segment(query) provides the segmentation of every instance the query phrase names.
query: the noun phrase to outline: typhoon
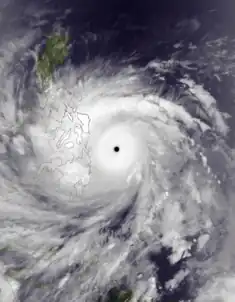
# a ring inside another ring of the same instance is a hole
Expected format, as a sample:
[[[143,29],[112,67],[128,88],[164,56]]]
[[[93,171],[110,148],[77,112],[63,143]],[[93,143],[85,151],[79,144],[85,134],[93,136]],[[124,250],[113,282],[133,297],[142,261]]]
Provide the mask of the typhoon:
[[[234,301],[235,292],[234,255],[233,153],[226,143],[228,133],[227,116],[218,109],[216,101],[201,85],[187,76],[178,80],[177,88],[168,87],[159,68],[159,60],[154,60],[141,67],[127,61],[97,58],[75,66],[69,63],[56,71],[50,84],[43,90],[38,87],[34,70],[27,72],[23,58],[29,56],[27,49],[35,39],[36,31],[30,33],[24,26],[18,34],[12,22],[1,39],[0,94],[0,285],[1,302],[84,302],[107,301],[113,288],[130,293],[126,301],[165,301],[184,286],[184,293],[173,301],[218,302]]]

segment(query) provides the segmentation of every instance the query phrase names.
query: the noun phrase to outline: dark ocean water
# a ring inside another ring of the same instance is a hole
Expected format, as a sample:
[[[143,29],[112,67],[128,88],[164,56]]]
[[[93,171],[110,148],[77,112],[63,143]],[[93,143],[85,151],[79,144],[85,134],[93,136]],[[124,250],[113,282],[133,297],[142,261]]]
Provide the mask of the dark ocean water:
[[[46,25],[41,27],[45,33],[50,32],[55,22],[59,21],[63,27],[69,29],[72,45],[70,58],[75,65],[97,57],[123,59],[132,57],[132,62],[139,66],[143,66],[157,57],[161,60],[169,60],[175,52],[178,60],[186,58],[190,60],[192,51],[190,47],[192,44],[200,49],[209,40],[219,40],[227,37],[228,41],[233,41],[235,36],[235,20],[234,15],[235,5],[232,0],[216,1],[211,0],[205,1],[170,0],[162,1],[148,0],[144,1],[104,0],[97,1],[91,0],[69,1],[46,1],[44,6],[50,10]],[[201,81],[205,87],[217,100],[221,110],[228,112],[235,117],[235,109],[233,85],[234,81],[233,73],[220,73],[220,80],[214,76],[208,75],[206,71],[202,71],[199,78],[197,70],[195,72],[191,71],[190,76],[195,79]],[[214,61],[210,59],[210,50],[206,49],[203,54],[197,53],[193,57],[196,64],[200,59],[200,55],[206,66],[208,58],[214,65]],[[182,75],[180,71],[172,76],[168,76],[169,81],[174,84],[174,79]],[[233,132],[231,130],[229,143],[233,145],[235,140]],[[224,47],[232,52],[234,48],[234,43],[229,44]],[[179,42],[183,45],[176,51],[174,45]],[[231,126],[235,127],[231,118]],[[222,61],[218,64],[228,64]]]

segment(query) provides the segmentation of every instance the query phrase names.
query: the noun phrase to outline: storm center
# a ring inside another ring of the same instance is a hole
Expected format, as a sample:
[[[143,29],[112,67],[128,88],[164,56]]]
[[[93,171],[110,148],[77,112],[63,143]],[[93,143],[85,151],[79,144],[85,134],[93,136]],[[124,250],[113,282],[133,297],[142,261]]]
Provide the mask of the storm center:
[[[120,150],[119,146],[115,146],[113,149],[115,153],[116,151],[116,153],[120,151]]]
[[[92,165],[94,169],[100,171],[103,175],[122,176],[129,174],[130,170],[137,164],[142,157],[143,153],[141,151],[143,148],[140,137],[136,133],[129,125],[117,124],[112,126],[108,127],[100,134],[96,136],[96,139],[92,143]]]

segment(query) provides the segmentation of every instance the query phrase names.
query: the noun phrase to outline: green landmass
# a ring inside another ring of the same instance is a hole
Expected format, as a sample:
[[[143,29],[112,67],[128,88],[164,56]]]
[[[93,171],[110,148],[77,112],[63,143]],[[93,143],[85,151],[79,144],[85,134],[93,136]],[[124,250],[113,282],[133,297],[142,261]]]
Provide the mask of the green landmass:
[[[62,65],[65,61],[69,54],[68,44],[69,40],[69,38],[68,34],[53,33],[47,38],[45,48],[42,53],[39,57],[38,55],[36,72],[39,79],[42,84],[50,80],[57,66]]]
[[[102,298],[97,301],[99,302],[103,301],[106,302],[130,302],[132,298],[133,294],[131,290],[121,290],[117,288],[112,288],[109,292],[106,298],[104,299]]]

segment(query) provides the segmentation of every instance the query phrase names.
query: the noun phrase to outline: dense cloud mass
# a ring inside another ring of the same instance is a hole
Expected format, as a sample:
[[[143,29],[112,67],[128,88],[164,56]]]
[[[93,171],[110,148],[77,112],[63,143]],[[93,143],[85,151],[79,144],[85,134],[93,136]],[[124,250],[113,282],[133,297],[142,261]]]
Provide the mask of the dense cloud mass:
[[[231,49],[234,41],[225,35],[217,39],[210,32],[194,45],[190,39],[202,31],[206,17],[201,13],[201,19],[194,17],[183,19],[170,26],[162,21],[141,24],[141,40],[132,39],[133,49],[124,37],[125,14],[109,31],[103,25],[92,31],[97,21],[87,29],[87,24],[69,24],[71,36],[77,31],[77,40],[71,43],[71,58],[56,70],[48,85],[41,87],[36,73],[38,53],[45,36],[55,24],[66,25],[65,17],[70,11],[61,5],[56,8],[63,11],[63,18],[49,2],[32,4],[7,2],[0,5],[0,244],[0,277],[1,301],[8,302],[77,302],[110,301],[113,290],[128,292],[130,301],[160,301],[230,302],[234,300],[235,293],[234,258],[234,160],[232,127],[233,123],[233,107],[226,109],[219,102],[207,84],[216,80],[217,87],[224,86],[221,76],[230,76],[233,82],[234,60]],[[159,25],[164,29],[162,39],[168,35],[170,42],[168,47],[166,39],[160,44]],[[97,5],[89,16],[95,20]],[[125,34],[131,38],[132,28]],[[133,36],[140,34],[135,27]],[[152,35],[158,38],[158,42],[152,39]]]

